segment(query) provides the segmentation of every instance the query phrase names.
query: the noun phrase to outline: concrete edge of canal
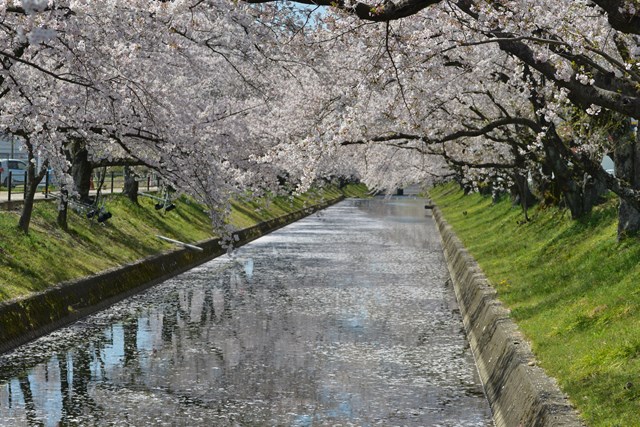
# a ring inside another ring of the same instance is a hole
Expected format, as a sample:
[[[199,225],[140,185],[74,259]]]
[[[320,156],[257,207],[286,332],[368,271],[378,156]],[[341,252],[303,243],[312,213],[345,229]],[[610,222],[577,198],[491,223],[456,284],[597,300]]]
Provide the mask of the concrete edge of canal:
[[[44,291],[22,299],[10,301],[0,304],[0,353],[3,353],[43,335],[111,305],[123,299],[226,253],[226,249],[221,246],[217,237],[197,243],[199,247],[204,248],[202,252],[180,249],[150,257],[83,278],[58,284]],[[240,230],[235,233],[239,239],[233,245],[238,247],[320,210],[332,205],[344,199],[340,197]]]
[[[575,410],[553,379],[537,366],[530,346],[509,316],[509,312],[498,299],[496,293],[474,259],[464,247],[436,206],[432,211],[442,240],[444,254],[463,319],[465,331],[477,364],[479,374],[492,410],[496,426],[501,427],[549,426],[578,427],[584,426]]]

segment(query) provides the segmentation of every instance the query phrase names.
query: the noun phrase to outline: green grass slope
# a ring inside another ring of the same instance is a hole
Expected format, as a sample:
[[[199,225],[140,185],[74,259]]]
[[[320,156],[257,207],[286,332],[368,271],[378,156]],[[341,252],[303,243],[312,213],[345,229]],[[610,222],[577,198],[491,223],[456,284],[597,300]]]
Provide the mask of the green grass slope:
[[[535,353],[546,372],[556,378],[582,415],[588,426],[640,426],[640,241],[636,239],[620,242],[616,240],[616,201],[612,199],[584,219],[573,221],[566,212],[555,208],[532,210],[532,222],[524,223],[521,208],[512,206],[507,198],[495,204],[488,198],[476,194],[465,197],[456,185],[449,184],[433,189],[430,194],[460,238],[476,259],[503,301],[512,311],[513,318],[531,342]]]
[[[211,222],[203,207],[184,197],[176,201],[177,209],[165,213],[154,209],[155,200],[139,197],[140,205],[134,205],[122,195],[107,196],[106,208],[114,215],[108,222],[100,224],[70,210],[69,232],[64,232],[56,226],[57,203],[36,203],[30,234],[26,235],[17,228],[18,212],[0,211],[0,302],[41,291],[59,282],[89,275],[174,248],[173,244],[157,239],[156,234],[187,242],[195,242],[213,237]],[[266,198],[233,202],[229,222],[239,229],[298,210],[324,200],[334,199],[344,193],[353,196],[365,196],[367,191],[365,185],[350,185],[341,190],[333,186],[312,190],[302,196]]]

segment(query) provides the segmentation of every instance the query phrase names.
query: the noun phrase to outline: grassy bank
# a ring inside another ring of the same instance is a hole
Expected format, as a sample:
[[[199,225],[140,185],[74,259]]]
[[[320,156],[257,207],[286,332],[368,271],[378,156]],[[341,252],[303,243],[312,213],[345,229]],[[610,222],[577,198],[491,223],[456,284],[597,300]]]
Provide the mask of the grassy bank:
[[[640,241],[634,239],[620,243],[616,241],[616,201],[612,199],[604,205],[597,207],[590,216],[573,222],[567,212],[553,208],[533,210],[533,221],[524,224],[521,209],[512,206],[507,198],[493,205],[491,199],[476,194],[465,197],[456,185],[450,184],[433,189],[430,193],[459,237],[474,256],[498,292],[500,298],[512,311],[513,318],[531,342],[542,367],[552,376],[557,378],[563,390],[569,395],[589,426],[640,426],[640,286]]]
[[[155,200],[140,197],[140,205],[134,205],[121,195],[109,195],[105,204],[114,217],[102,224],[87,220],[84,216],[70,211],[69,232],[64,232],[56,226],[57,203],[36,203],[30,234],[25,235],[17,229],[18,212],[0,211],[0,302],[43,290],[59,282],[81,277],[171,249],[172,245],[157,238],[156,234],[187,242],[195,242],[213,237],[211,222],[203,207],[184,197],[176,201],[177,209],[165,213],[154,209]],[[332,186],[319,190],[313,190],[301,196],[239,201],[233,201],[229,222],[237,228],[245,228],[265,220],[278,217],[324,200],[334,199],[342,194],[353,197],[366,195],[366,188],[361,185],[350,185],[341,190]]]

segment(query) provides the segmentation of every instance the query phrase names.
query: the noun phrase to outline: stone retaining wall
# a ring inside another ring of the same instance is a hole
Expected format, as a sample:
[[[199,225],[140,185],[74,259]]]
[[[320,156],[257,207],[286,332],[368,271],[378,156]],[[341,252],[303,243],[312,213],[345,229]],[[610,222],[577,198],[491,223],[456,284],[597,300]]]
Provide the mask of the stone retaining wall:
[[[443,249],[463,319],[465,329],[487,397],[491,406],[497,427],[565,426],[570,427],[584,426],[575,410],[552,378],[548,377],[542,369],[536,366],[536,361],[529,345],[510,318],[509,311],[497,300],[496,292],[491,286],[474,259],[467,251],[443,218],[437,206],[432,212],[443,242]]]
[[[181,249],[157,255],[81,279],[62,283],[46,290],[23,299],[10,301],[0,304],[0,353],[5,352],[51,331],[108,306],[116,302],[225,253],[225,249],[220,246],[218,237],[195,244],[203,248],[202,252]],[[238,240],[233,246],[240,246],[312,213],[338,202],[345,197],[339,198],[243,229],[237,232]]]

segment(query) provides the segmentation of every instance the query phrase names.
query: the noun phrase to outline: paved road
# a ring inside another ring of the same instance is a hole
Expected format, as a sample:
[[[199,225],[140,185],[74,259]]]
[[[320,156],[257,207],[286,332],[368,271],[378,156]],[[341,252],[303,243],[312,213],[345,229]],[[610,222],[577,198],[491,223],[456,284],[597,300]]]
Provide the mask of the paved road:
[[[11,194],[11,200],[12,204],[18,205],[24,200],[22,188],[15,189],[14,187]],[[46,195],[43,188],[36,193],[35,198],[38,201],[51,200],[55,200],[55,193]],[[9,201],[9,193],[4,187],[0,192],[0,205],[6,205]],[[146,186],[141,186],[141,191],[145,192],[147,191],[153,192],[158,190],[158,188],[154,186],[149,187],[149,191]],[[111,190],[112,189],[108,188],[101,193],[105,194],[111,194]],[[114,193],[122,193],[122,188],[114,188]],[[95,196],[96,192],[94,189],[89,192]]]

